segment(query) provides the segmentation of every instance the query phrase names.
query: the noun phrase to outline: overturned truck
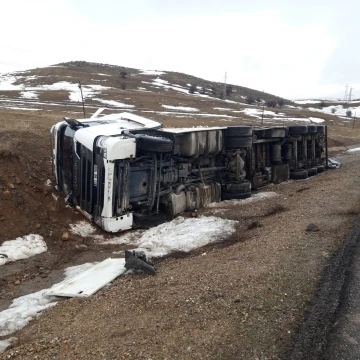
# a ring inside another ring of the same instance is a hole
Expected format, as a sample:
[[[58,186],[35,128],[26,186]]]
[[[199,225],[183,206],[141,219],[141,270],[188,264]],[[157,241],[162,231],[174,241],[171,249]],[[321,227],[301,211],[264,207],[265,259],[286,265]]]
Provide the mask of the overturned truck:
[[[127,113],[80,120],[66,118],[51,128],[53,169],[56,180],[56,188],[64,193],[68,202],[77,207],[79,211],[106,231],[115,232],[136,227],[147,228],[161,223],[185,211],[192,211],[213,202],[251,197],[251,189],[258,189],[271,183],[278,183],[291,179],[303,179],[324,171],[327,157],[326,144],[326,126],[303,125],[261,128],[246,126],[183,128],[164,128],[160,122]]]

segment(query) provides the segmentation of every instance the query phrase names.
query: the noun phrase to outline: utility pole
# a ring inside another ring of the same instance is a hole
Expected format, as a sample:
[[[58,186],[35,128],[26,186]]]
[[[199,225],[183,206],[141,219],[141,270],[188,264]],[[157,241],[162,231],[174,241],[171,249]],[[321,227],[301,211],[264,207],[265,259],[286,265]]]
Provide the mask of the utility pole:
[[[84,101],[82,89],[81,82],[79,82],[78,86],[80,90],[81,94],[83,109],[83,115],[85,119],[85,112]]]
[[[224,81],[223,97],[224,100],[226,100],[226,88],[227,76],[227,72],[225,72]]]
[[[264,95],[264,89],[263,92],[263,101],[262,116],[261,124],[263,127],[264,113],[265,102]]]
[[[355,121],[356,115],[356,111],[354,112],[353,123],[353,130],[355,127]]]
[[[352,94],[352,92],[353,88],[350,88],[349,95],[348,103],[349,102],[351,102]]]
[[[347,100],[348,90],[348,83],[345,87],[345,91],[344,102],[348,101]]]

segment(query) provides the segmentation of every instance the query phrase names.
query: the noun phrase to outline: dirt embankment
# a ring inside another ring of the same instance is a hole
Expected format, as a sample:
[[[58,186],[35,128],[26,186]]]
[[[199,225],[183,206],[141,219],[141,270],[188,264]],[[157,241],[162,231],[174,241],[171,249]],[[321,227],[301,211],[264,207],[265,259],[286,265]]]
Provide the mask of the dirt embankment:
[[[353,219],[360,209],[358,192],[360,165],[357,154],[343,157],[343,167],[339,170],[325,172],[307,180],[280,184],[266,189],[276,192],[279,196],[245,205],[221,203],[218,207],[200,210],[199,214],[219,216],[239,221],[237,231],[225,244],[210,245],[184,257],[171,257],[157,263],[158,273],[155,277],[140,275],[119,277],[111,286],[88,299],[72,299],[60,302],[17,334],[18,340],[14,347],[1,355],[0,359],[159,359],[167,358],[202,359],[286,359],[292,347],[293,337],[313,297],[323,270],[351,228]],[[53,253],[63,254],[74,250],[79,239],[63,244],[58,237],[69,219],[74,220],[72,209],[57,208],[49,219],[40,220],[40,228]],[[36,187],[37,180],[22,176],[15,188],[24,189],[21,193],[25,198],[22,209],[30,206],[32,213],[49,199],[54,203],[50,194],[44,194],[44,189],[36,191],[27,199],[25,189],[31,184]],[[12,179],[20,176],[20,170],[29,172],[21,164],[4,177],[6,184]],[[97,253],[92,251],[90,239],[82,239],[89,246],[87,260],[98,260]],[[12,194],[13,190],[3,187],[0,192],[3,199]],[[309,232],[305,230],[309,223],[314,223],[319,231]],[[54,239],[49,236],[49,231],[58,232]],[[117,247],[102,247],[109,253]],[[10,282],[6,285],[8,289],[17,287]],[[67,266],[74,262],[79,253],[70,262],[62,265]],[[37,214],[29,217],[35,222]],[[25,235],[28,228],[23,223]],[[66,211],[72,212],[68,218]],[[44,262],[49,258],[44,254]]]

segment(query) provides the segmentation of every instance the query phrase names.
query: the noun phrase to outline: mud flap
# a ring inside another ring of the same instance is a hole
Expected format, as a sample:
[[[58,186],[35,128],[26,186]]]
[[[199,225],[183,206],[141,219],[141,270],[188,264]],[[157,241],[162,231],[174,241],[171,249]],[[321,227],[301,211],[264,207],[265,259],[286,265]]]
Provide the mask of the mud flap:
[[[134,251],[125,250],[125,267],[128,271],[130,269],[141,270],[145,273],[151,275],[155,275],[156,271],[154,266],[146,257],[145,252],[141,251],[137,251],[133,250]]]
[[[290,174],[289,165],[287,164],[283,165],[281,165],[273,166],[272,171],[272,183],[277,184],[289,180],[290,176]]]

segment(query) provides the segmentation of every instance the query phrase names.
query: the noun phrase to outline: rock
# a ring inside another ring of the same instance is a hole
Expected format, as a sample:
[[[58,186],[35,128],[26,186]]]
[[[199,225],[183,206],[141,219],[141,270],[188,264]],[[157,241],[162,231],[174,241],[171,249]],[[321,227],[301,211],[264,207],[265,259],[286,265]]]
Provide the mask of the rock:
[[[9,183],[9,188],[11,189],[15,189],[15,185],[11,183]]]
[[[61,239],[64,241],[68,240],[69,236],[69,233],[68,232],[64,232],[62,235]]]
[[[311,223],[307,225],[306,230],[306,231],[311,232],[315,232],[320,231],[320,227],[318,225]]]
[[[17,285],[20,285],[21,283],[22,282],[18,279],[14,282],[16,286]]]
[[[239,298],[235,298],[234,301],[236,303],[238,303],[242,300]]]
[[[43,278],[49,277],[47,276],[49,275],[44,272],[41,272],[43,273],[40,273],[40,277]]]
[[[19,178],[16,178],[15,181],[16,184],[21,184],[21,182]]]
[[[41,227],[41,224],[37,223],[39,224],[36,224],[35,228],[38,229],[42,228]]]
[[[24,221],[24,226],[28,227],[30,224],[31,223],[27,220]]]

